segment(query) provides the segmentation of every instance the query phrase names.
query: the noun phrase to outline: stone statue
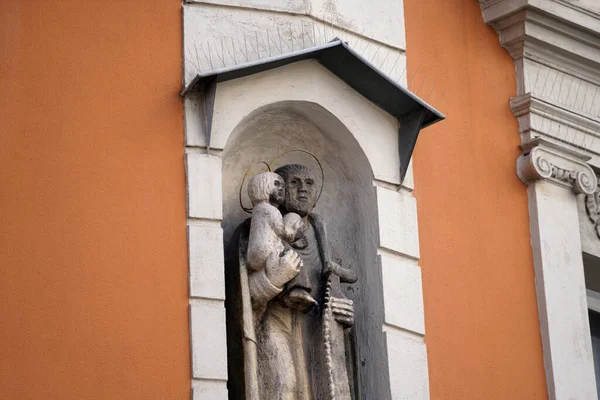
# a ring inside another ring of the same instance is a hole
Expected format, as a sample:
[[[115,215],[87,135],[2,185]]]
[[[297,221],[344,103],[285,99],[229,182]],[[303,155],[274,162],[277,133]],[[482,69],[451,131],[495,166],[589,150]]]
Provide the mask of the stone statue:
[[[285,191],[284,182],[281,176],[272,172],[266,172],[257,175],[251,179],[248,185],[248,194],[253,206],[253,216],[251,222],[246,262],[249,269],[254,273],[265,269],[268,258],[272,258],[271,265],[277,262],[284,250],[283,240],[291,242],[301,237],[304,224],[300,216],[294,213],[287,213],[284,219],[277,207],[283,203]],[[288,281],[298,274],[303,263],[299,262],[295,267],[281,271],[283,283]],[[272,275],[275,273],[271,267],[268,272]]]
[[[354,397],[353,362],[347,358],[353,352],[349,347],[348,332],[354,322],[353,302],[342,295],[340,284],[356,282],[356,274],[333,260],[330,254],[325,225],[320,217],[312,213],[317,199],[317,187],[314,175],[308,167],[296,163],[278,168],[274,173],[259,174],[249,182],[249,195],[254,206],[253,216],[237,229],[233,245],[229,247],[227,264],[228,294],[227,301],[230,399],[273,400],[350,400]],[[234,261],[234,249],[237,257]]]

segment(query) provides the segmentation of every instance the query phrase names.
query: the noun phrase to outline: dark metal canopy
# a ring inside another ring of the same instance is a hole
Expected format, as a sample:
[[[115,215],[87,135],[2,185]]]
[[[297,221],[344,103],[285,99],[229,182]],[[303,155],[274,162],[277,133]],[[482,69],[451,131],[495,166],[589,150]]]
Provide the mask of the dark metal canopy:
[[[420,130],[445,118],[444,115],[411,92],[401,86],[349,47],[346,43],[339,39],[335,39],[327,44],[248,63],[212,71],[207,74],[198,74],[182,92],[182,97],[191,92],[202,92],[205,96],[207,144],[210,145],[212,118],[217,83],[239,78],[276,68],[307,59],[314,59],[363,96],[399,120],[400,124],[399,134],[400,168],[401,180],[403,180]]]

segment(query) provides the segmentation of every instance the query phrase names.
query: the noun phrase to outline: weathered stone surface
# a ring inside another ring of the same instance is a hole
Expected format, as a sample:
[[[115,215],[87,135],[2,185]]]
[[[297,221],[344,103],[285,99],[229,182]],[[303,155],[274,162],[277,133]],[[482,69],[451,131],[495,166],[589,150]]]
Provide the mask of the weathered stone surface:
[[[221,158],[213,155],[206,154],[188,153],[186,156],[186,165],[188,196],[188,216],[192,218],[222,219],[222,189],[221,166]]]
[[[249,229],[241,227],[239,269],[240,294],[234,297],[241,298],[241,315],[233,316],[234,322],[242,323],[244,359],[244,389],[235,388],[234,396],[244,391],[247,399],[331,399],[350,400],[355,383],[349,380],[346,356],[353,351],[346,349],[345,333],[354,323],[353,302],[342,295],[340,282],[353,283],[357,278],[354,272],[340,266],[330,255],[325,226],[317,216],[311,213],[318,198],[317,182],[311,170],[304,165],[292,164],[277,169],[276,174],[269,172],[259,174],[250,180],[247,191],[254,207]],[[237,382],[236,372],[230,372],[230,378]],[[277,208],[280,204],[284,209],[284,217]]]
[[[385,322],[392,325],[423,335],[425,334],[421,269],[414,260],[404,258],[400,256],[381,254],[380,257],[383,274],[384,301],[385,311]]]
[[[196,93],[189,93],[184,99],[185,144],[190,147],[207,147],[205,119],[204,100],[202,94]]]
[[[392,399],[396,400],[425,400],[429,399],[429,386],[428,377],[427,354],[425,343],[417,339],[413,339],[402,333],[387,330],[386,334]]]
[[[419,250],[417,217],[416,206],[416,199],[406,192],[402,191],[397,192],[380,187],[377,187],[377,192],[379,216],[380,246],[387,249],[418,259],[420,254]]]
[[[222,230],[218,222],[214,221],[202,221],[200,224],[188,225],[188,246],[190,274],[190,296],[204,298],[225,300],[225,283],[224,272],[223,239]]]
[[[192,400],[228,400],[228,396],[227,385],[226,381],[200,380],[194,380],[192,388]]]
[[[584,161],[586,157],[579,157],[572,150],[542,141],[536,141],[517,162],[519,177],[528,184],[529,208],[531,220],[531,236],[542,341],[545,365],[552,366],[546,369],[549,399],[574,398],[597,399],[594,372],[594,367],[586,302],[586,291],[576,193],[593,193],[598,181],[591,168]]]
[[[225,318],[224,302],[216,300],[195,300],[190,306],[191,343],[192,351],[192,374],[193,378],[197,378],[227,380],[227,352]]]

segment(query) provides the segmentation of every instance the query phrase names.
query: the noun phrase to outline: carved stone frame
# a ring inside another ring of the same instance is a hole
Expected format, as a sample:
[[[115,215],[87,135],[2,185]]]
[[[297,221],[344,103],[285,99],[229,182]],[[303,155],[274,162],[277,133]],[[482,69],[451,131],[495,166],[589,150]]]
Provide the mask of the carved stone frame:
[[[385,337],[385,356],[381,363],[386,366],[377,379],[378,399],[398,398],[429,399],[429,391],[423,308],[421,272],[418,265],[419,255],[416,202],[412,194],[412,170],[408,171],[404,184],[400,185],[397,121],[353,90],[315,61],[303,61],[273,70],[227,82],[217,87],[210,148],[206,144],[201,115],[203,99],[197,95],[186,97],[185,103],[187,196],[188,208],[188,239],[190,259],[190,327],[192,354],[192,385],[194,398],[226,399],[227,362],[224,293],[222,210],[223,201],[222,158],[229,136],[256,110],[274,105],[282,107],[300,103],[315,104],[347,129],[352,138],[339,140],[356,140],[369,163],[373,175],[372,184],[376,200],[378,235],[376,248],[381,277],[380,287],[371,289],[383,293],[383,322],[380,328]]]

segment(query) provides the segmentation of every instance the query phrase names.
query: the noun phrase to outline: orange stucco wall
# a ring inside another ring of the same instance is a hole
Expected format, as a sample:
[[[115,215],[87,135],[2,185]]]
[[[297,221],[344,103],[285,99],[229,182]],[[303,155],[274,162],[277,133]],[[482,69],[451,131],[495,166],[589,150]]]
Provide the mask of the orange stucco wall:
[[[474,0],[405,0],[408,65],[408,76],[413,90],[417,90],[448,116],[447,120],[421,132],[414,155],[415,193],[418,202],[420,239],[431,399],[546,399],[546,391],[530,243],[526,186],[516,177],[519,138],[517,121],[509,109],[508,99],[516,93],[513,61],[500,45],[496,31],[484,24],[478,3]]]
[[[182,108],[178,92],[181,82],[181,1],[34,1],[2,0],[0,8],[0,399],[189,399],[189,353]]]

